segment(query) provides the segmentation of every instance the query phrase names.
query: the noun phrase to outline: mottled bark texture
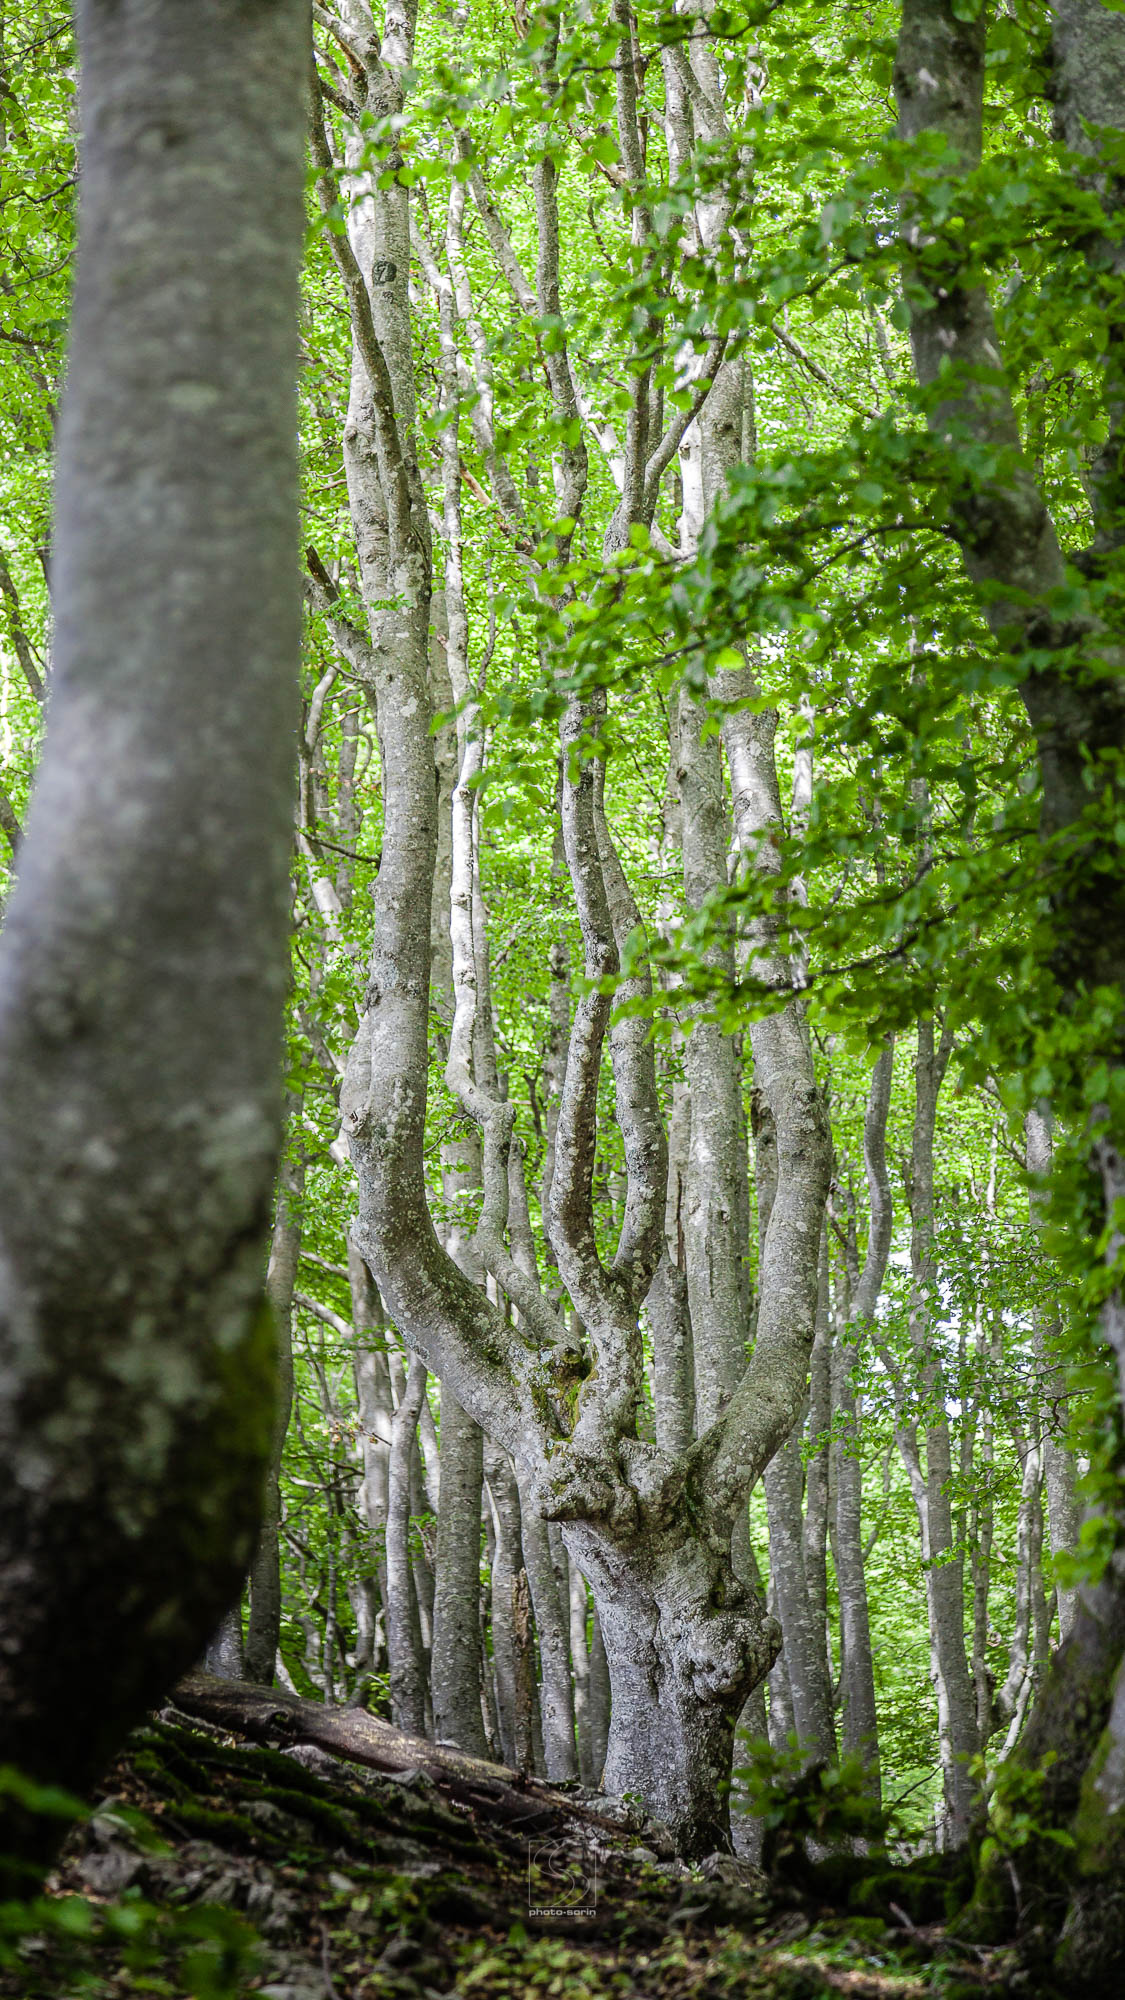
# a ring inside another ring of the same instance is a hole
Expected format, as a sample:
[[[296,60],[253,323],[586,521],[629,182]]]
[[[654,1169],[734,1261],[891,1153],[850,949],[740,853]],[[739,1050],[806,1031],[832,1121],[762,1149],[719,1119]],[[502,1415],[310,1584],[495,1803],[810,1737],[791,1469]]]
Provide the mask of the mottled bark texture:
[[[83,159],[79,251],[67,385],[59,433],[53,568],[55,645],[50,725],[0,959],[0,1759],[82,1789],[132,1721],[195,1656],[245,1574],[256,1536],[272,1409],[275,1340],[262,1299],[269,1203],[281,1126],[280,1037],[288,965],[287,888],[299,644],[295,376],[308,23],[304,0],[81,0]]]
[[[1101,281],[1120,267],[1120,177],[1099,160],[1099,127],[1125,130],[1125,18],[1094,0],[1055,0],[1052,90],[1062,137],[1090,163],[1082,179],[1101,195],[1108,220],[1083,245],[1091,286],[1099,293],[1110,335],[1101,365],[1108,438],[1091,490],[1094,544],[1076,563],[1068,564],[1046,504],[1024,457],[989,299],[951,243],[929,256],[925,280],[932,303],[912,312],[911,336],[918,379],[931,391],[928,414],[932,432],[954,452],[965,438],[989,455],[990,471],[971,485],[953,483],[951,524],[999,641],[1019,660],[1032,648],[1020,690],[1038,748],[1051,915],[1050,975],[1061,1010],[1084,1009],[1093,987],[1116,996],[1110,1026],[1088,1056],[1119,1070],[1123,1059],[1122,1011],[1125,1004],[1125,881],[1118,867],[1099,867],[1105,832],[1123,810],[1120,746],[1125,725],[1120,624],[1097,582],[1122,546],[1120,360],[1123,324],[1119,287]],[[1094,1595],[1098,1614],[1081,1602],[1069,1637],[1053,1659],[1017,1755],[1029,1764],[1053,1750],[1058,1756],[1046,1779],[1047,1808],[1058,1823],[1072,1812],[1083,1770],[1095,1768],[1121,1650],[1120,1572],[1115,1558]],[[945,0],[905,0],[895,67],[900,134],[943,138],[966,171],[980,162],[987,16]],[[1096,1951],[1078,1913],[1111,1874],[1093,1849],[1062,1953],[1068,1978],[1088,1977],[1090,1991],[1117,1990],[1125,1963],[1125,1920],[1111,1910]],[[1049,1957],[1067,1906],[1057,1848],[1032,1841],[1016,1874],[1025,1933],[1037,1927],[1028,1913],[1038,1884],[1038,1955]],[[1091,1165],[1103,1181],[1109,1218],[1119,1189],[1121,1140],[1107,1112],[1092,1127]],[[1125,1353],[1125,1315],[1116,1296],[1102,1312],[1101,1329],[1120,1369]],[[908,246],[925,265],[927,249],[908,206],[904,220]],[[1013,1883],[994,1872],[987,1893],[1011,1896]],[[1082,1077],[1068,1079],[1068,1095],[1082,1104]]]

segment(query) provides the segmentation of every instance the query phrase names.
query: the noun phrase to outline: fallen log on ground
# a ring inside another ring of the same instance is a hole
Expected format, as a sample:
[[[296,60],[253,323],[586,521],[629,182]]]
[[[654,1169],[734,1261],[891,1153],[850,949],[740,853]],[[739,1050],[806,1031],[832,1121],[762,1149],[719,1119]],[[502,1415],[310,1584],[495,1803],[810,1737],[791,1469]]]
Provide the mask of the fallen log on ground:
[[[170,1696],[181,1713],[242,1734],[256,1742],[290,1748],[306,1743],[346,1760],[394,1777],[423,1772],[452,1803],[499,1820],[526,1834],[539,1834],[560,1818],[576,1819],[620,1837],[631,1823],[569,1796],[537,1778],[405,1732],[362,1709],[320,1703],[246,1682],[225,1680],[200,1670],[183,1677]],[[645,1838],[652,1842],[654,1829],[646,1825]]]

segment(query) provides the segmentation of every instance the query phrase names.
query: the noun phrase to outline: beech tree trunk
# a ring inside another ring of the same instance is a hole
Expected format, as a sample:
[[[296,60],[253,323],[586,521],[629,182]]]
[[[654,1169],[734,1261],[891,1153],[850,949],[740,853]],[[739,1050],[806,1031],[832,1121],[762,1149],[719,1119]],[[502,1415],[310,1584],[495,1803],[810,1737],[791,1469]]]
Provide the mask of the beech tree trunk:
[[[1072,1555],[1078,1546],[1080,1515],[1076,1490],[1077,1475],[1075,1457],[1066,1442],[1068,1410],[1064,1364],[1058,1358],[1057,1348],[1061,1329],[1057,1305],[1052,1299],[1037,1310],[1034,1329],[1036,1357],[1045,1370],[1047,1398],[1044,1415],[1043,1470],[1051,1555]],[[1024,1122],[1028,1173],[1040,1184],[1030,1193],[1030,1218],[1038,1231],[1043,1230],[1044,1185],[1051,1172],[1053,1154],[1050,1109],[1045,1101],[1029,1110]],[[1060,1642],[1068,1637],[1076,1612],[1076,1589],[1057,1582],[1055,1588]]]
[[[948,1039],[936,1042],[932,1016],[919,1021],[910,1187],[912,1290],[910,1332],[925,1402],[925,1486],[916,1486],[930,1632],[932,1669],[938,1703],[945,1810],[942,1839],[953,1848],[967,1840],[973,1797],[969,1763],[979,1747],[975,1697],[965,1644],[964,1554],[955,1537],[952,1507],[953,1466],[944,1372],[934,1334],[936,1266],[933,1251],[934,1219],[934,1138],[937,1100],[949,1053]]]
[[[54,671],[47,739],[0,948],[0,1761],[82,1790],[133,1721],[200,1649],[244,1577],[256,1537],[272,1410],[273,1338],[259,1305],[282,1109],[279,1050],[288,969],[287,898],[299,644],[295,377],[308,22],[303,0],[251,7],[222,0],[78,0],[83,141],[78,268],[58,451],[53,555]],[[37,1837],[21,1830],[25,1860],[35,1860]]]
[[[425,1366],[416,1356],[411,1361],[404,1392],[393,1418],[386,1521],[386,1608],[392,1718],[396,1727],[417,1734],[424,1734],[426,1677],[422,1637],[410,1552],[411,1507],[410,1474],[415,1447],[417,1420],[427,1381]]]
[[[1121,634],[1081,583],[1125,545],[1122,469],[1124,322],[1111,312],[1100,366],[1107,435],[1090,488],[1094,541],[1079,563],[1069,564],[1033,469],[1024,457],[1015,409],[1001,374],[1002,349],[987,290],[951,255],[940,287],[911,304],[911,339],[916,373],[923,387],[945,383],[927,407],[931,430],[948,444],[967,440],[994,468],[979,485],[954,488],[950,524],[999,644],[1020,664],[1020,692],[1036,742],[1042,785],[1052,948],[1042,971],[1060,1011],[1087,1009],[1092,990],[1125,993],[1125,894],[1119,872],[1104,867],[1105,834],[1122,810],[1120,747],[1125,726]],[[1094,1591],[1081,1594],[1071,1633],[1054,1658],[1016,1756],[1030,1766],[1053,1751],[1038,1811],[1064,1825],[1079,1801],[1084,1771],[1095,1788],[1122,1644],[1119,1553]],[[1124,261],[1117,222],[1123,194],[1113,158],[1102,158],[1101,128],[1125,131],[1125,21],[1098,0],[1054,0],[1052,92],[1060,135],[1090,166],[1083,180],[1100,194],[1111,221],[1083,243],[1089,263],[1120,276]],[[904,0],[894,74],[901,138],[942,140],[965,173],[981,162],[988,14],[947,0]],[[1102,1902],[1103,1922],[1092,1929],[1087,1915],[1113,1883],[1114,1855],[1095,1841],[1083,1854],[1084,1879],[1062,1931],[1057,1967],[1070,1982],[1088,1977],[1090,1991],[1116,1991],[1125,1961],[1125,1912],[1115,1900]],[[1079,1068],[1057,1079],[1090,1135],[1089,1166],[1102,1183],[1105,1222],[1114,1242],[1115,1204],[1125,1186],[1125,1144],[1116,1109],[1089,1105],[1087,1065],[1102,1061],[1119,1076],[1123,1058],[1117,1020],[1108,1032],[1084,1045]],[[1066,1903],[1057,1848],[1049,1839],[1031,1841],[1017,1875],[1021,1919],[1031,1950],[1049,1960]],[[1119,1395],[1125,1395],[1125,1311],[1116,1293],[1103,1308],[1098,1328],[1115,1360]],[[1011,1896],[1013,1886],[993,1867],[981,1883],[980,1898]],[[907,211],[903,227],[908,250],[921,249],[919,228]]]
[[[250,1573],[250,1609],[242,1669],[246,1679],[273,1686],[280,1635],[282,1611],[279,1538],[281,1517],[280,1466],[290,1418],[293,1391],[292,1310],[302,1232],[297,1205],[303,1186],[303,1161],[282,1161],[272,1244],[265,1290],[274,1316],[278,1346],[278,1389],[264,1499],[262,1526]]]
[[[835,1733],[826,1655],[824,1614],[806,1571],[802,1505],[803,1488],[802,1441],[804,1425],[802,1420],[766,1469],[764,1479],[769,1521],[770,1568],[784,1640],[784,1652],[795,1731],[802,1750],[811,1758],[830,1762],[835,1754]]]
[[[651,1547],[644,1565],[631,1560],[583,1525],[566,1529],[567,1547],[594,1584],[611,1690],[604,1784],[611,1794],[638,1794],[652,1813],[670,1826],[682,1854],[696,1859],[730,1846],[728,1793],[736,1721],[749,1687],[763,1680],[777,1647],[773,1621],[756,1621],[732,1572],[711,1553],[677,1534],[665,1549]],[[724,1613],[713,1612],[715,1582],[724,1575],[729,1598]],[[747,1640],[748,1630],[755,1632],[757,1647]]]
[[[244,1671],[244,1657],[241,1603],[237,1602],[228,1608],[208,1643],[204,1655],[204,1663],[208,1672],[223,1678],[240,1681]]]
[[[431,1678],[435,1738],[478,1756],[488,1755],[482,1716],[479,1632],[481,1501],[483,1470],[483,1438],[479,1427],[443,1388],[441,1412],[441,1484],[436,1561]]]
[[[522,1549],[520,1500],[516,1479],[506,1455],[492,1447],[485,1453],[488,1488],[491,1498],[494,1535],[491,1570],[491,1619],[495,1689],[502,1755],[516,1770],[531,1771],[536,1765],[533,1722],[535,1674],[528,1617],[530,1596]]]

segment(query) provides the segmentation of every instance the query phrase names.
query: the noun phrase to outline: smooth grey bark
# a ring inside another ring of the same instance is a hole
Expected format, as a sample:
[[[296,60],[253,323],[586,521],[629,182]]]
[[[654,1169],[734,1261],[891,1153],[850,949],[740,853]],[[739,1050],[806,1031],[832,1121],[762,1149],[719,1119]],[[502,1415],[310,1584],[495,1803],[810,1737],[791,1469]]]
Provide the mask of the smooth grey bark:
[[[553,939],[548,951],[548,1029],[543,1068],[545,1140],[540,1198],[540,1207],[548,1256],[553,1260],[549,1229],[549,1196],[554,1174],[554,1147],[570,1023],[570,973],[569,952],[565,933]],[[550,897],[562,933],[563,884],[566,879],[566,860],[560,812],[552,843]]]
[[[689,1092],[682,1071],[683,1034],[677,1022],[672,1028],[671,1049],[665,1060],[673,1074],[661,1078],[670,1101],[663,1251],[645,1303],[652,1334],[652,1383],[656,1442],[664,1449],[677,1453],[687,1448],[695,1433],[694,1362],[687,1276],[684,1219],[690,1126]],[[668,710],[669,762],[662,805],[657,864],[663,885],[656,921],[663,936],[670,937],[678,912],[677,877],[683,878],[681,797],[679,783],[679,701],[674,701]],[[660,985],[673,1003],[678,980],[674,972],[661,968]],[[674,1004],[668,1011],[675,1024]]]
[[[385,1542],[389,1481],[389,1466],[394,1408],[390,1370],[386,1346],[386,1330],[381,1298],[353,1237],[348,1236],[347,1263],[352,1301],[353,1363],[362,1472],[356,1503],[370,1538],[381,1599],[386,1604],[386,1569]]]
[[[303,1158],[283,1159],[279,1179],[276,1214],[266,1281],[266,1296],[274,1316],[278,1347],[278,1387],[265,1488],[262,1524],[249,1578],[250,1605],[243,1664],[244,1678],[269,1686],[273,1684],[281,1628],[282,1604],[279,1539],[282,1506],[280,1486],[281,1462],[289,1423],[293,1391],[292,1310],[302,1232],[298,1205],[305,1180]]]
[[[835,1732],[827,1657],[824,1607],[810,1585],[805,1562],[802,1441],[805,1427],[803,1412],[783,1444],[766,1466],[763,1481],[767,1504],[771,1593],[782,1628],[784,1668],[777,1678],[778,1696],[788,1732],[791,1727],[805,1756],[829,1763],[835,1756]],[[760,1252],[763,1262],[778,1185],[776,1130],[771,1107],[759,1100],[755,1126]],[[817,1319],[821,1311],[818,1280]]]
[[[611,1703],[611,1686],[606,1652],[599,1619],[595,1605],[592,1623],[589,1657],[589,1750],[593,1783],[600,1784],[603,1778],[608,1741]]]
[[[540,1679],[539,1690],[546,1776],[553,1779],[572,1780],[579,1776],[575,1731],[574,1699],[570,1663],[570,1629],[569,1598],[564,1599],[553,1558],[548,1525],[531,1501],[525,1504],[521,1493],[521,1540],[538,1642]]]
[[[219,1677],[232,1680],[242,1680],[244,1672],[243,1628],[241,1601],[227,1610],[207,1645],[204,1655],[204,1663],[207,1671]]]
[[[595,1757],[591,1711],[591,1662],[588,1636],[589,1598],[587,1583],[575,1564],[568,1562],[568,1602],[570,1625],[570,1654],[573,1674],[575,1730],[580,1777],[584,1785],[593,1786],[600,1780],[601,1768]]]
[[[769,1523],[770,1571],[784,1638],[783,1650],[795,1732],[802,1750],[808,1757],[830,1762],[835,1756],[835,1734],[826,1656],[824,1619],[806,1572],[802,1530],[803,1465],[802,1456],[803,1420],[799,1420],[789,1438],[767,1466],[764,1477]]]
[[[953,1466],[944,1374],[933,1333],[934,1311],[933,1292],[937,1278],[934,1254],[934,1143],[937,1100],[951,1045],[947,1035],[936,1041],[932,1016],[918,1023],[910,1181],[912,1294],[909,1329],[924,1396],[925,1486],[916,1488],[942,1752],[946,1844],[957,1847],[967,1839],[974,1794],[968,1766],[979,1747],[976,1724],[976,1700],[965,1647],[964,1553],[954,1530],[952,1507]]]
[[[796,1723],[786,1655],[783,1647],[769,1673],[768,1735],[771,1747],[776,1753],[787,1753],[792,1747],[792,1739],[796,1733]],[[780,1618],[780,1604],[771,1578],[768,1600],[772,1615]]]
[[[849,1219],[843,1325],[832,1354],[832,1383],[835,1426],[833,1449],[836,1495],[835,1520],[835,1560],[840,1612],[841,1666],[841,1740],[844,1751],[862,1756],[873,1796],[880,1796],[879,1748],[862,1519],[862,1459],[851,1345],[861,1339],[873,1316],[885,1276],[893,1234],[893,1209],[886,1153],[886,1135],[892,1087],[894,1044],[890,1039],[879,1053],[872,1076],[864,1122],[864,1162],[868,1193],[868,1233],[862,1272],[855,1251],[854,1207]]]
[[[831,1361],[832,1340],[827,1225],[822,1226],[818,1283],[817,1328],[810,1360],[809,1408],[807,1426],[807,1461],[805,1471],[805,1509],[802,1536],[806,1580],[822,1639],[830,1714],[833,1665],[829,1626],[827,1562],[830,1491]]]
[[[526,1481],[520,1490],[521,1539],[538,1642],[539,1692],[545,1772],[549,1778],[570,1781],[580,1776],[576,1743],[574,1687],[571,1678],[569,1564],[558,1526],[546,1522]],[[538,1285],[538,1274],[528,1204],[521,1142],[513,1136],[509,1153],[509,1235],[514,1265]]]
[[[530,1771],[535,1767],[533,1718],[534,1710],[534,1672],[529,1613],[530,1603],[526,1571],[522,1559],[520,1504],[516,1479],[507,1455],[490,1445],[485,1451],[485,1468],[492,1508],[493,1544],[491,1562],[491,1621],[495,1699],[503,1760],[519,1771]]]
[[[287,886],[299,644],[295,381],[307,12],[300,0],[248,8],[231,0],[81,0],[83,180],[68,376],[58,438],[53,570],[55,638],[51,720],[0,950],[0,1342],[2,1365],[0,1512],[0,1756],[38,1777],[84,1788],[129,1726],[195,1656],[242,1579],[256,1536],[272,1405],[273,1342],[259,1308],[282,1105],[279,1050],[288,967]]]
[[[696,1432],[701,1435],[723,1411],[745,1367],[747,1324],[744,1273],[749,1251],[739,1190],[745,1179],[745,1161],[740,1142],[742,1120],[741,1077],[734,1038],[704,1013],[686,1035],[683,1053],[688,1105],[688,1140],[679,1219],[692,1338]],[[704,733],[705,710],[681,693],[678,716],[676,774],[679,797],[685,902],[690,913],[726,882],[731,835],[717,733]],[[709,949],[708,960],[716,972],[734,978],[733,944],[729,933]]]
[[[1036,1312],[1034,1330],[1036,1359],[1044,1372],[1043,1471],[1051,1555],[1072,1554],[1077,1549],[1080,1524],[1074,1455],[1065,1442],[1068,1419],[1065,1371],[1056,1354],[1061,1329],[1057,1307],[1052,1300]],[[1053,1153],[1050,1107],[1044,1101],[1030,1109],[1025,1118],[1025,1140],[1028,1175],[1034,1177],[1029,1202],[1032,1225],[1042,1232],[1045,1185],[1051,1172]],[[1056,1582],[1055,1589],[1060,1641],[1066,1639],[1073,1624],[1077,1602],[1075,1588]]]
[[[386,1616],[392,1714],[395,1725],[416,1734],[425,1734],[426,1672],[410,1548],[411,1502],[411,1467],[416,1445],[416,1427],[427,1381],[425,1366],[416,1355],[410,1362],[404,1392],[394,1415],[391,1434],[386,1522]]]
[[[735,1773],[743,1766],[747,1750],[751,1746],[760,1747],[769,1743],[769,1726],[766,1693],[768,1681],[764,1681],[748,1696],[739,1719],[735,1745],[734,1766]],[[766,1828],[762,1819],[746,1812],[741,1781],[734,1777],[732,1781],[732,1840],[736,1855],[760,1868]]]
[[[474,1754],[487,1754],[482,1703],[480,1632],[480,1562],[483,1437],[479,1426],[458,1403],[448,1382],[441,1388],[441,1491],[434,1573],[431,1691],[435,1736]],[[446,1049],[455,1011],[450,916],[454,856],[451,814],[460,763],[458,728],[447,722],[434,735],[439,803],[438,836],[431,911],[431,1001],[442,1022]],[[470,1282],[483,1288],[485,1271],[463,1210],[474,1202],[481,1185],[481,1154],[478,1134],[472,1128],[448,1140],[442,1148],[442,1195],[446,1207],[445,1242],[450,1259]],[[446,643],[431,646],[430,669],[434,709],[449,714],[456,697],[447,659],[464,655],[464,614],[460,591],[459,542],[459,485],[450,493],[447,481],[446,504],[456,509],[457,541],[441,611]]]
[[[435,1738],[474,1754],[487,1755],[481,1705],[479,1628],[481,1497],[483,1473],[483,1439],[479,1426],[463,1411],[453,1396],[443,1390],[441,1412],[441,1481],[435,1573],[431,1683]]]

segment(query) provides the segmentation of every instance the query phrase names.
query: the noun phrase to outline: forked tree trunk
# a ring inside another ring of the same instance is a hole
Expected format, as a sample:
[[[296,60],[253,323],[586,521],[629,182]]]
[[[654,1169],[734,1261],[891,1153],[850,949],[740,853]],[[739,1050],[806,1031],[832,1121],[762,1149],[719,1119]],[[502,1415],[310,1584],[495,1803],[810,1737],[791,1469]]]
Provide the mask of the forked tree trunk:
[[[592,1580],[612,1691],[603,1785],[612,1795],[639,1795],[648,1810],[669,1825],[682,1855],[696,1859],[730,1846],[728,1797],[735,1726],[748,1690],[763,1679],[778,1648],[779,1629],[737,1580],[727,1556],[670,1532],[666,1539],[653,1535],[646,1546],[622,1547],[586,1524],[568,1525],[565,1537],[572,1557]]]

